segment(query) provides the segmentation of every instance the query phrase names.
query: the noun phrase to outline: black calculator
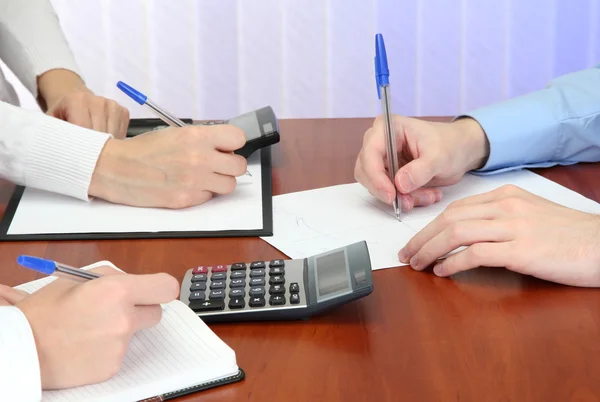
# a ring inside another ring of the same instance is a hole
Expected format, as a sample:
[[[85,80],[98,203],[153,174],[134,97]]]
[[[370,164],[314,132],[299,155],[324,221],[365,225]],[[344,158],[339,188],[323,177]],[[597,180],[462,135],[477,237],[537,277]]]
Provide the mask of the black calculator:
[[[306,319],[315,314],[368,295],[373,291],[372,273],[367,243],[363,241],[303,259],[239,262],[228,265],[200,266],[187,270],[181,285],[180,300],[185,303],[206,322]]]
[[[216,120],[196,122],[188,118],[181,119],[185,124],[202,125],[207,125],[230,124],[240,128],[244,131],[246,138],[245,146],[233,152],[246,158],[252,155],[257,150],[278,143],[280,140],[278,121],[273,110],[269,105],[262,108],[237,116],[227,120]],[[157,118],[144,118],[142,119],[130,119],[129,126],[127,132],[127,137],[133,137],[151,131],[164,129],[168,127],[163,121]]]

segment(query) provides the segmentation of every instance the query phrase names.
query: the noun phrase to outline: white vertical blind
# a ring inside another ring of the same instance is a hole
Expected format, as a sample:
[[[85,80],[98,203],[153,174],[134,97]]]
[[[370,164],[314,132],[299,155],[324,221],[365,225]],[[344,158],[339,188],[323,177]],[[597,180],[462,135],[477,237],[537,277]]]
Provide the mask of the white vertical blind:
[[[266,105],[271,105],[280,117],[350,117],[373,116],[380,112],[373,76],[374,34],[384,33],[390,64],[394,111],[407,115],[453,115],[544,87],[554,77],[600,64],[600,0],[232,0],[52,0],[86,81],[95,92],[116,99],[129,108],[134,117],[150,115],[118,91],[115,82],[122,80],[146,93],[158,103],[182,117],[205,118],[226,118]],[[24,106],[35,107],[34,100],[18,87]]]

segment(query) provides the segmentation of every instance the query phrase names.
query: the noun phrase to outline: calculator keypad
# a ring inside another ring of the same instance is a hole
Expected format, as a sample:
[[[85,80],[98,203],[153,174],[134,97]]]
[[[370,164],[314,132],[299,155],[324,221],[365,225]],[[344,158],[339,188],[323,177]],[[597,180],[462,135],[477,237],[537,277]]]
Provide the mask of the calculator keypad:
[[[303,285],[303,266],[301,261],[272,260],[268,262],[262,261],[255,261],[250,263],[238,262],[230,265],[199,266],[191,270],[191,274],[186,277],[189,282],[189,294],[182,288],[182,297],[188,298],[190,307],[198,313],[240,310],[257,310],[278,308],[280,306],[305,305]],[[290,263],[290,274],[286,273],[286,262]],[[290,280],[285,279],[289,276]]]

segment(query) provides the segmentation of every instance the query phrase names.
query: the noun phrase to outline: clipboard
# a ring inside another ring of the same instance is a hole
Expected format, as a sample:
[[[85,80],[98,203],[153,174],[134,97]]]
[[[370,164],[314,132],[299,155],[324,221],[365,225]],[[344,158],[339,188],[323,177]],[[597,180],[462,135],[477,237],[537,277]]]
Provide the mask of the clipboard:
[[[41,241],[64,240],[96,240],[174,238],[236,237],[273,236],[272,171],[271,148],[266,146],[257,150],[253,153],[260,159],[261,172],[260,176],[262,195],[262,227],[257,229],[225,230],[151,231],[136,231],[128,232],[124,231],[112,232],[99,231],[95,232],[51,233],[21,233],[10,234],[9,231],[14,219],[25,191],[25,186],[17,186],[9,202],[0,222],[0,241]],[[164,125],[162,121],[154,119],[132,119],[134,124],[130,124],[130,131],[134,130],[138,131],[142,130],[149,131],[156,129],[157,125]],[[234,118],[246,123],[255,113],[257,122],[269,114],[264,114],[271,108],[265,108]],[[260,135],[265,135],[266,125],[258,124],[255,130],[260,130]],[[271,128],[278,132],[278,127],[271,124]]]

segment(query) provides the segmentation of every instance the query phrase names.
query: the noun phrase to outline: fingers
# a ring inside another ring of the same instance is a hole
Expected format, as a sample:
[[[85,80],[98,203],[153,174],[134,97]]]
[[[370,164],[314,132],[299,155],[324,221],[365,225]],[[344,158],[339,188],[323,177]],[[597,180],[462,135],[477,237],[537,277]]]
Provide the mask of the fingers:
[[[125,139],[129,121],[129,113],[127,109],[121,106],[117,102],[110,100],[106,100],[106,131],[111,134],[118,139]]]
[[[92,125],[93,130],[106,133],[108,130],[107,119],[108,121],[108,106],[105,98],[98,97],[91,97],[89,101],[89,113],[91,117]]]
[[[474,244],[464,250],[450,256],[435,266],[433,270],[436,275],[442,277],[449,276],[464,271],[482,266],[497,267],[506,267],[515,261],[515,247],[513,242],[492,243],[485,242]]]
[[[222,174],[215,173],[207,176],[207,177],[203,184],[206,190],[208,190],[214,193],[223,195],[232,193],[234,190],[237,182],[235,178],[231,176],[222,175]]]
[[[241,148],[245,145],[246,141],[245,133],[239,128],[232,125],[216,125],[212,126],[202,127],[208,133],[207,136],[209,142],[218,150],[227,152],[231,152]]]
[[[212,165],[214,172],[224,175],[235,177],[243,175],[247,169],[247,160],[243,157],[239,155],[219,152],[216,152],[213,157]]]
[[[395,183],[396,187],[401,193],[406,194],[410,193],[424,186],[431,181],[434,176],[439,173],[437,164],[435,158],[426,155],[422,155],[403,166],[399,169],[395,177]]]
[[[14,305],[29,295],[28,293],[5,285],[0,285],[0,301],[4,301],[4,305]]]
[[[135,331],[137,331],[153,327],[160,322],[162,315],[162,307],[159,305],[145,305],[141,306],[135,306],[135,309],[133,311],[133,326]]]
[[[413,237],[399,253],[398,256],[401,262],[408,263],[412,258],[425,244],[442,231],[448,227],[460,221],[476,219],[477,220],[487,220],[502,216],[502,212],[497,204],[483,204],[481,205],[465,206],[447,209]]]
[[[468,220],[459,222],[443,230],[428,241],[420,248],[410,260],[410,264],[413,269],[418,270],[424,269],[440,258],[462,246],[470,246],[477,243],[488,242],[505,242],[513,239],[510,229],[506,222],[501,221],[479,220]]]
[[[87,128],[92,129],[93,123],[89,108],[89,101],[86,96],[81,95],[79,96],[75,96],[67,99],[63,99],[59,104],[56,109],[51,112],[53,116],[64,120],[72,124]]]
[[[358,182],[366,188],[375,196],[383,202],[391,204],[396,191],[393,184],[390,180],[384,164],[384,160],[386,153],[382,129],[376,132],[375,128],[371,128],[365,134],[363,146],[357,160],[355,168],[355,177]]]
[[[411,210],[415,207],[427,206],[437,202],[441,201],[442,197],[442,193],[440,189],[436,188],[421,188],[416,190],[409,194],[400,194],[401,206],[402,211],[406,212]]]

